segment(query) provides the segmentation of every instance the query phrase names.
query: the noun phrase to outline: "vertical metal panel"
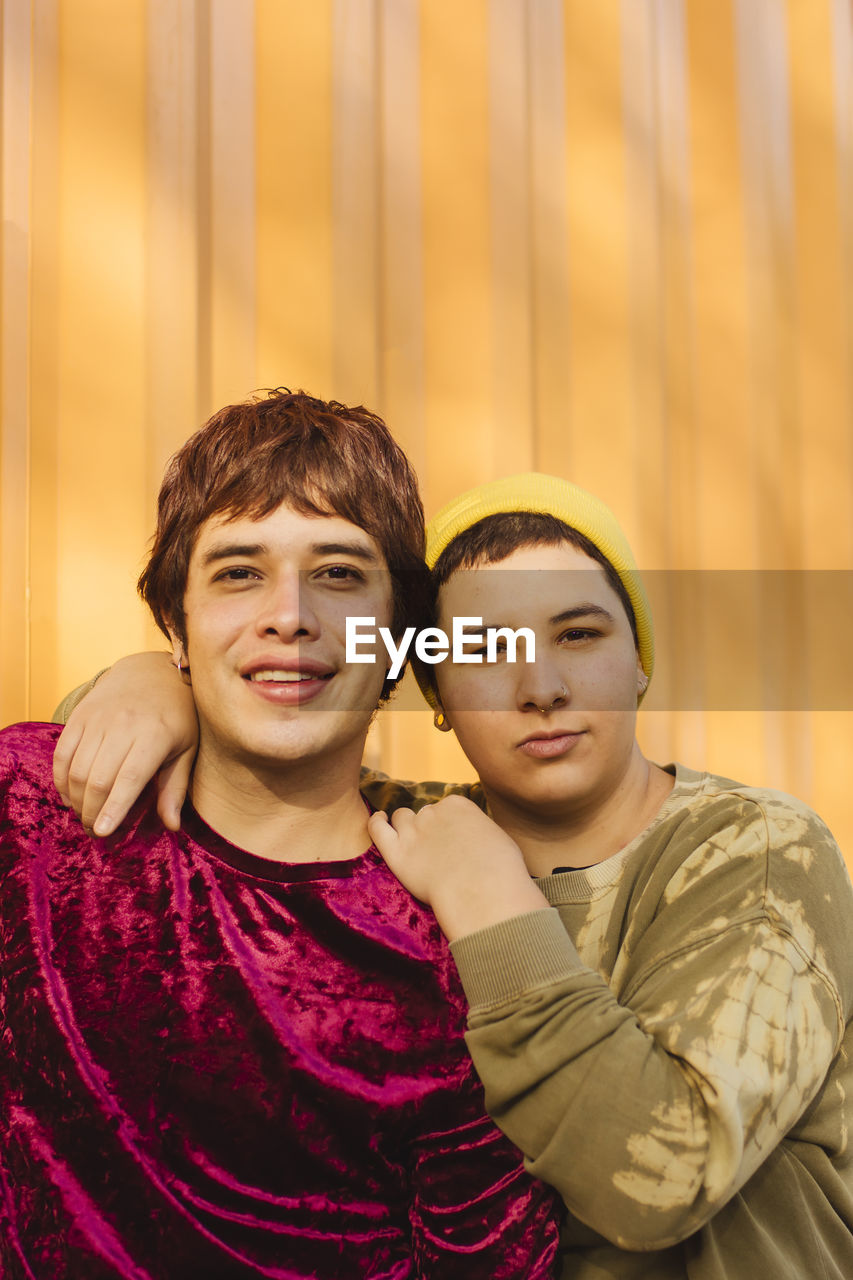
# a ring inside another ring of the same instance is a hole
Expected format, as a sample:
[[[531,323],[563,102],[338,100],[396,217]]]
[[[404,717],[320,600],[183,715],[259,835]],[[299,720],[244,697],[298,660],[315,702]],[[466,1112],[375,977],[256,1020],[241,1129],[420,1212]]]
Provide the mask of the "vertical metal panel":
[[[493,429],[497,472],[568,465],[569,363],[569,297],[563,4],[549,0],[531,7],[520,0],[494,0],[489,9],[489,137],[492,306]]]
[[[561,0],[541,0],[527,7],[527,75],[530,124],[530,203],[533,360],[534,465],[539,469],[552,470],[556,464],[567,473],[572,465],[568,437],[570,320],[567,214],[567,155],[563,9]]]
[[[801,523],[797,487],[799,443],[796,432],[796,368],[792,350],[795,309],[793,193],[785,21],[780,0],[734,0],[735,32],[738,73],[744,208],[747,239],[747,284],[750,307],[750,353],[753,370],[751,403],[748,427],[752,439],[754,476],[770,486],[780,501],[754,504],[762,563],[798,568],[802,554]]]
[[[688,114],[684,10],[681,4],[637,6],[624,1],[622,6],[626,136],[632,235],[629,271],[632,306],[634,420],[632,466],[621,469],[634,477],[633,522],[642,529],[647,558],[675,569],[696,564],[696,518],[699,482],[693,453],[691,327],[691,263],[688,206],[689,185]],[[679,758],[702,759],[706,750],[704,714],[683,711],[651,722],[656,733],[676,743]],[[698,576],[680,579],[677,593],[697,592],[692,609],[676,609],[677,626],[672,640],[680,653],[690,652],[700,673],[703,638]],[[677,665],[668,672],[674,707],[683,705]],[[658,744],[646,741],[647,750],[659,755]]]
[[[150,521],[165,461],[199,423],[198,353],[199,219],[197,80],[199,56],[196,0],[149,0],[147,14],[148,64],[147,223],[146,348],[148,489]]]
[[[418,0],[379,0],[378,74],[380,97],[380,251],[378,335],[381,409],[392,431],[418,472],[423,473],[426,463],[422,173],[421,164],[421,50]],[[401,690],[389,713],[381,718],[368,744],[376,765],[402,772],[412,749],[417,749],[429,731],[429,715],[417,715],[403,706],[423,707],[420,696],[415,689]]]
[[[628,183],[627,144],[625,133],[622,8],[619,0],[604,0],[592,7],[583,0],[566,0],[564,7],[567,153],[568,157],[568,222],[571,332],[568,428],[572,480],[600,495],[616,509],[629,530],[634,530],[634,438],[633,353],[629,287],[632,219],[635,215]]]
[[[422,478],[430,506],[434,510],[460,488],[483,479],[504,464],[497,458],[492,430],[491,265],[489,238],[488,3],[472,0],[465,6],[465,23],[458,22],[459,8],[452,0],[439,0],[434,4],[421,4],[424,216],[424,252],[427,413],[427,462]]]
[[[646,442],[646,423],[640,419],[638,435],[644,442],[636,451],[637,515],[654,558],[673,566],[697,565],[699,550],[699,480],[695,446],[694,395],[694,324],[690,198],[689,99],[687,79],[686,16],[684,0],[656,0],[652,8],[655,52],[653,61],[654,125],[656,140],[656,202],[659,242],[659,320],[661,339],[662,418],[660,437],[654,446]]]
[[[658,132],[659,115],[655,7],[622,1],[623,112],[626,161],[629,250],[626,282],[630,299],[631,390],[632,420],[627,453],[620,454],[624,463],[618,469],[624,491],[617,499],[621,518],[641,527],[656,561],[662,545],[666,559],[671,518],[666,481],[669,425],[665,375],[666,343],[663,294],[665,258],[661,202],[661,150]],[[639,502],[656,510],[654,534],[645,527],[634,504]],[[648,495],[638,478],[653,476],[653,492]],[[666,528],[662,530],[659,521],[666,520]]]
[[[24,719],[29,715],[30,653],[29,614],[30,565],[29,527],[30,507],[29,296],[30,210],[31,35],[32,7],[29,3],[5,4],[2,10],[2,194],[3,216],[2,245],[2,344],[0,348],[1,395],[3,431],[0,455],[0,482],[2,497],[0,516],[0,654],[2,658],[2,710],[0,716],[3,722]]]
[[[256,65],[257,87],[256,150],[257,321],[258,381],[263,388],[286,385],[326,397],[332,394],[333,265],[332,156],[332,0],[256,0]]]
[[[493,431],[492,260],[489,239],[491,210],[489,160],[489,5],[483,0],[467,0],[463,13],[456,0],[421,1],[421,61],[425,311],[426,465],[421,474],[427,510],[434,511],[460,490],[505,470],[510,460]],[[450,735],[436,732],[425,718],[424,753],[420,761],[428,777],[470,776],[470,768]]]
[[[528,470],[535,466],[535,425],[533,277],[531,209],[531,100],[528,5],[522,0],[493,0],[489,6],[489,158],[492,308],[492,427],[496,450],[505,461],[498,471]]]
[[[254,4],[234,4],[229,0],[209,0],[210,8],[210,118],[210,187],[208,196],[210,213],[211,409],[245,397],[256,386],[255,330],[256,326],[255,175],[255,105]]]
[[[380,134],[380,233],[381,255],[379,320],[380,371],[380,405],[395,435],[403,444],[416,468],[422,467],[426,457],[424,441],[424,310],[419,11],[417,0],[379,0],[379,80],[381,91]]]
[[[376,0],[335,0],[333,11],[333,133],[332,141],[334,302],[333,375],[335,396],[346,402],[378,404],[380,395],[381,377],[378,354],[378,339],[380,248],[379,241],[379,100],[377,78],[378,24]]]
[[[59,11],[59,326],[58,502],[62,533],[57,550],[57,591],[60,626],[56,678],[66,689],[119,653],[144,646],[147,617],[135,594],[135,578],[149,529],[146,495],[145,393],[146,17],[144,0],[128,0],[119,9],[103,0],[61,0]]]
[[[736,51],[731,4],[722,6],[688,5],[686,30],[690,105],[690,206],[694,393],[693,407],[698,537],[696,568],[756,568],[760,562],[754,499],[753,452],[750,437],[751,372],[747,275],[748,243],[745,226]],[[750,781],[767,779],[762,715],[758,710],[753,713],[708,712],[705,717],[706,752],[700,758],[708,768]],[[734,633],[744,654],[753,652],[758,632],[756,605],[740,611]],[[669,483],[679,488],[683,477],[674,470]],[[679,748],[673,736],[669,750],[674,754]]]
[[[845,358],[842,364],[846,374],[846,393],[849,416],[853,405],[853,4],[848,0],[832,0],[832,38],[835,103],[835,137],[837,156],[841,233],[842,237],[840,260],[845,338]],[[853,533],[853,502],[849,506],[852,537]]]
[[[60,619],[57,607],[57,550],[60,538],[58,457],[60,403],[58,379],[60,330],[58,277],[60,204],[59,199],[59,97],[58,0],[39,0],[33,15],[31,174],[29,377],[31,447],[29,528],[31,596],[30,601],[31,692],[30,715],[39,720],[49,717],[58,700],[57,663],[60,644]]]
[[[734,0],[735,32],[739,80],[743,184],[748,250],[747,286],[751,312],[750,348],[753,392],[748,426],[752,439],[756,498],[754,505],[761,568],[800,569],[804,562],[803,507],[800,483],[803,444],[797,419],[796,292],[793,185],[787,35],[784,7],[780,0]],[[811,768],[810,728],[806,716],[766,709],[764,717],[764,742],[768,772],[785,789],[809,791]],[[795,605],[779,618],[775,645],[762,656],[769,689],[782,668],[794,670],[801,657],[797,632],[804,611]],[[757,579],[759,613],[777,608],[761,574]]]

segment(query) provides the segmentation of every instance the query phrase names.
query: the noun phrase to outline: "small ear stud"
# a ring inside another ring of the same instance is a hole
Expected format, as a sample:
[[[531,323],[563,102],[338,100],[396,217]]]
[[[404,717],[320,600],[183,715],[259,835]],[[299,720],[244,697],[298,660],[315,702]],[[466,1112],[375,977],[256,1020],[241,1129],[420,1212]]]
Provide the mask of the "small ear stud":
[[[445,730],[450,727],[444,714],[441,710],[437,710],[434,714],[434,726],[440,730]]]

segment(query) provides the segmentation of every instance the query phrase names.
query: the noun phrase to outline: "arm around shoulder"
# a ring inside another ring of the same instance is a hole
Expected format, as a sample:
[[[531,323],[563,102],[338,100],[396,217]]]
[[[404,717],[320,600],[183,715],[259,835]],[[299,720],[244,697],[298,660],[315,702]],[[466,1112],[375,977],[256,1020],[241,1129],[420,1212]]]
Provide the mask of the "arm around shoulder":
[[[159,772],[158,810],[166,826],[177,829],[198,741],[198,726],[191,686],[185,676],[177,671],[167,653],[144,653],[123,658],[68,698],[77,699],[58,744],[54,760],[54,781],[62,799],[77,811],[85,827],[98,835],[108,835],[121,823],[147,783]]]

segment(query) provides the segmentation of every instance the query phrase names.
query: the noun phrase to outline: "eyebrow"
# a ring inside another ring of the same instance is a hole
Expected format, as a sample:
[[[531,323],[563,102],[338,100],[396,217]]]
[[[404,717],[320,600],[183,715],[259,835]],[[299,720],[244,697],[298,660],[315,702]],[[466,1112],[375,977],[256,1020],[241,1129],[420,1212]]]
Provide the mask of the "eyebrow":
[[[597,617],[606,622],[614,623],[614,618],[612,613],[602,606],[591,602],[584,602],[577,605],[572,606],[549,618],[548,625],[555,626],[589,617]],[[485,629],[497,629],[508,624],[499,624],[489,623]]]
[[[264,553],[268,548],[263,544],[227,543],[213,545],[205,554],[202,560],[202,566],[205,567],[220,560],[235,557],[243,557],[250,558]]]
[[[379,564],[379,557],[368,547],[364,544],[359,542],[335,542],[314,544],[311,549],[314,554],[321,555],[335,555],[339,554],[350,555],[367,563]]]
[[[223,559],[236,558],[251,558],[268,553],[268,545],[261,543],[223,543],[212,546],[203,556],[202,567],[206,567]],[[370,564],[379,564],[379,559],[370,548],[359,542],[314,543],[310,548],[311,554],[323,556],[328,555],[348,555]]]
[[[584,602],[565,610],[549,619],[549,624],[554,626],[585,617],[598,617],[613,624],[614,616],[602,606],[589,602]]]

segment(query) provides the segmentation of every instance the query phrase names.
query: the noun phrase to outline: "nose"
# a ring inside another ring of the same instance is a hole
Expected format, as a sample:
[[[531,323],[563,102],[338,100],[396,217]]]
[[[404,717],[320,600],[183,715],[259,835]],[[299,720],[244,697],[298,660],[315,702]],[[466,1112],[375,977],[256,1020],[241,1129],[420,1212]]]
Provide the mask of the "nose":
[[[306,590],[300,572],[294,571],[283,571],[267,583],[259,604],[255,622],[258,635],[277,638],[285,643],[303,639],[315,638],[319,632],[319,622],[310,602],[310,592]]]
[[[560,668],[558,664],[548,658],[540,657],[535,662],[519,664],[520,673],[517,688],[517,704],[520,710],[546,715],[567,705],[570,700],[570,693],[564,672]]]

